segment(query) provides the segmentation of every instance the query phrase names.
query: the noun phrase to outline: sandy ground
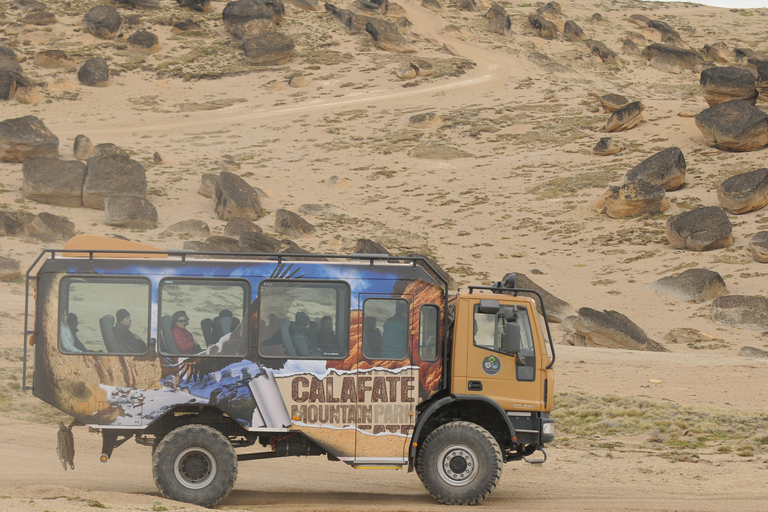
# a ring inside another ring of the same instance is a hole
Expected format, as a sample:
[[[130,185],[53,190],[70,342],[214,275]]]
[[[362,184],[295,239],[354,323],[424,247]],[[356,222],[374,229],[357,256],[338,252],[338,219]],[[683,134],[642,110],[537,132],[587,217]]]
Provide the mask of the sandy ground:
[[[37,84],[43,101],[32,106],[10,101],[0,105],[2,119],[36,114],[60,140],[61,158],[71,159],[74,137],[84,133],[96,143],[111,142],[131,152],[146,168],[150,199],[158,210],[161,225],[155,230],[133,231],[105,226],[102,211],[45,205],[23,199],[20,164],[0,163],[0,208],[66,215],[80,234],[115,234],[168,249],[181,248],[184,240],[164,232],[172,223],[191,218],[206,220],[214,234],[222,233],[225,222],[216,218],[211,200],[196,193],[203,173],[220,173],[224,154],[241,164],[238,174],[269,195],[263,201],[267,215],[257,223],[274,235],[274,210],[310,204],[332,204],[337,216],[304,216],[318,228],[317,235],[295,242],[315,252],[350,253],[361,236],[382,243],[394,252],[419,251],[433,255],[462,285],[491,283],[510,271],[522,272],[576,308],[614,309],[628,316],[672,352],[663,354],[557,346],[556,391],[647,398],[655,402],[752,414],[768,411],[768,362],[738,356],[741,346],[767,347],[766,333],[712,324],[708,304],[688,303],[647,290],[646,284],[688,268],[704,267],[721,273],[731,294],[768,295],[768,267],[753,260],[746,245],[754,233],[768,229],[766,210],[733,217],[735,245],[705,254],[674,250],[663,236],[666,219],[696,205],[717,205],[717,185],[729,176],[763,167],[765,152],[730,153],[709,149],[689,114],[706,108],[695,72],[667,73],[652,68],[643,56],[623,55],[620,67],[594,61],[583,44],[539,39],[526,29],[530,5],[506,4],[514,28],[508,37],[489,32],[482,14],[447,9],[437,14],[410,0],[399,1],[414,25],[409,39],[420,49],[414,57],[375,49],[367,35],[349,35],[324,12],[304,12],[289,6],[281,29],[295,39],[298,50],[288,65],[249,71],[219,20],[224,2],[214,2],[210,16],[180,10],[172,0],[161,0],[162,12],[129,11],[160,36],[164,48],[150,56],[135,56],[118,43],[97,41],[83,29],[81,12],[50,2],[60,21],[48,29],[20,24],[9,0],[2,0],[2,38],[27,57],[22,68]],[[481,507],[502,510],[765,510],[766,454],[703,453],[695,464],[648,453],[641,441],[615,436],[600,440],[565,436],[569,443],[553,444],[545,465],[507,464],[500,486]],[[5,391],[0,426],[0,510],[89,510],[99,502],[112,510],[191,510],[195,508],[161,499],[152,480],[149,449],[128,442],[107,464],[99,464],[100,438],[76,428],[77,469],[63,472],[55,454],[56,420],[33,397],[19,393],[25,286],[0,282],[0,375]],[[437,510],[413,473],[359,471],[318,458],[243,463],[236,488],[219,507],[236,510]],[[640,29],[626,20],[635,12],[666,21],[695,49],[718,41],[765,52],[765,9],[741,11],[691,5],[561,1],[564,16],[621,54],[621,40]],[[672,204],[665,214],[618,220],[597,213],[593,205],[608,185],[620,184],[624,174],[647,156],[673,145],[682,148],[689,166],[685,188],[668,194]],[[594,90],[619,93],[646,104],[645,121],[631,130],[611,135],[624,150],[608,158],[591,152],[608,116],[587,93]],[[37,69],[30,61],[38,50],[60,47],[80,59],[93,54],[107,54],[114,77],[109,88],[79,86],[75,71]],[[212,51],[207,58],[188,59],[201,42],[172,35],[165,21],[171,13],[204,21]],[[662,339],[674,327],[692,327],[725,340],[717,348],[699,350]],[[1,237],[0,254],[28,266],[44,246],[24,239]],[[433,77],[401,82],[392,72],[415,57],[432,61],[439,72]],[[535,50],[574,71],[550,74],[526,58]],[[417,158],[424,144],[468,152],[462,158]],[[431,130],[409,127],[410,115],[435,112],[443,122]],[[218,79],[184,80],[182,75],[230,66],[235,71]],[[289,88],[287,78],[300,72],[308,79],[305,88]],[[610,24],[593,26],[589,20],[598,9]],[[153,163],[153,152],[160,152],[165,163]],[[274,80],[283,86],[276,91],[265,88]],[[557,341],[563,334],[558,325],[552,327]],[[442,30],[451,23],[460,33]]]

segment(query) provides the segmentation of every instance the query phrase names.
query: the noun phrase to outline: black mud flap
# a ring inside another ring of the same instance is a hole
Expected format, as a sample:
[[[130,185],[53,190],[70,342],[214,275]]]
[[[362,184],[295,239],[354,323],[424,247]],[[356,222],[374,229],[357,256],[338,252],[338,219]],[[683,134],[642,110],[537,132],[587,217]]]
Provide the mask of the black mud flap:
[[[57,436],[57,454],[65,471],[68,469],[68,466],[74,470],[74,457],[75,453],[74,444],[74,440],[72,432],[72,427],[78,423],[76,419],[69,426],[65,426],[63,422],[59,422],[59,430]]]

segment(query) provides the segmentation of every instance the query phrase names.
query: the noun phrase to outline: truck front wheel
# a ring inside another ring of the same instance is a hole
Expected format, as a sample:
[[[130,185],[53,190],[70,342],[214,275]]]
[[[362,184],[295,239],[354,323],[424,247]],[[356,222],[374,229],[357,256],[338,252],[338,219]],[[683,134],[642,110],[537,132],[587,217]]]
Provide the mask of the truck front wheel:
[[[218,431],[210,427],[202,425],[188,425],[173,430],[161,440],[153,454],[153,475],[157,486],[164,497],[175,500],[211,508],[229,494],[237,478],[237,458],[229,441]]]
[[[473,505],[485,498],[497,484],[500,478],[503,464],[502,454],[496,439],[484,428],[474,423],[458,421],[442,425],[429,434],[419,452],[416,463],[417,473],[428,492],[440,503],[452,505]]]

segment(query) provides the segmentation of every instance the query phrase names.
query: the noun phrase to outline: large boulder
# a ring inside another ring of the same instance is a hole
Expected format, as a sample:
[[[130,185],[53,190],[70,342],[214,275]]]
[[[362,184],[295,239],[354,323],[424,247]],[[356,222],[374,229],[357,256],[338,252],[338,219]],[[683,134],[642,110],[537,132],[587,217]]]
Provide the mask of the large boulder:
[[[100,39],[111,40],[115,38],[120,32],[121,22],[121,17],[115,8],[110,5],[102,4],[91,8],[85,16],[84,19],[87,30],[94,36]]]
[[[579,346],[626,349],[633,350],[663,352],[669,351],[660,344],[649,338],[641,328],[624,315],[616,311],[610,310],[599,311],[586,307],[578,309],[578,315],[566,317],[562,323],[562,328],[566,333],[564,340],[567,344]]]
[[[227,222],[224,231],[224,235],[231,237],[238,238],[245,233],[255,232],[260,234],[264,232],[261,227],[255,224],[250,219],[239,217],[231,219]]]
[[[17,73],[6,69],[0,69],[0,100],[6,101],[12,99],[16,93],[17,85]]]
[[[529,15],[528,19],[530,27],[531,27],[536,35],[544,39],[551,40],[557,39],[558,28],[552,21],[548,20],[541,14],[537,13]]]
[[[676,190],[684,184],[687,166],[683,153],[679,148],[673,146],[657,153],[645,159],[627,173],[624,179],[625,183],[632,183],[642,181],[662,186],[666,191],[671,191]]]
[[[390,256],[392,255],[383,245],[379,243],[369,239],[360,238],[357,241],[353,254],[382,254]]]
[[[176,0],[180,7],[186,7],[198,12],[207,13],[211,12],[211,0]]]
[[[78,73],[78,79],[83,85],[95,87],[107,87],[110,83],[110,73],[108,65],[104,58],[99,57],[86,60],[79,70]]]
[[[44,125],[43,121],[34,116],[29,115],[20,118],[8,119],[0,123],[0,161],[21,163],[27,158],[34,156],[58,157],[59,139]]]
[[[604,43],[600,41],[590,39],[584,42],[589,48],[593,57],[599,58],[603,62],[614,65],[618,65],[620,64],[618,55]]]
[[[257,65],[278,65],[287,63],[290,59],[295,47],[293,40],[288,36],[279,32],[267,32],[263,34],[244,40],[243,47],[246,59],[251,63]]]
[[[221,252],[234,252],[238,251],[238,239],[226,236],[218,235],[208,237],[205,241],[205,243],[210,245],[215,248],[216,251]]]
[[[298,238],[312,236],[316,231],[315,227],[295,213],[284,209],[278,209],[276,212],[275,229],[277,233],[289,236],[294,238]]]
[[[723,181],[718,188],[718,199],[722,207],[728,212],[732,214],[741,214],[760,209],[768,205],[768,168],[762,168],[757,170],[737,175]]]
[[[696,251],[707,251],[731,246],[734,242],[732,234],[732,225],[725,211],[719,207],[714,206],[710,207],[700,207],[667,219],[666,235],[669,242],[674,248]]]
[[[757,67],[756,89],[758,92],[762,100],[766,100],[766,97],[768,97],[768,62],[764,62]]]
[[[32,157],[25,160],[22,167],[23,180],[22,185],[22,190],[25,197],[41,203],[72,207],[82,207],[82,194],[85,177],[86,168],[85,164],[77,160],[69,161],[46,157]]]
[[[244,180],[240,177],[232,173],[226,172],[222,172],[215,184],[213,198],[215,206],[215,210],[219,218],[223,220],[228,220],[238,217],[244,217],[253,220],[257,219],[263,215],[263,213],[256,190]]]
[[[647,287],[652,290],[670,295],[682,300],[699,303],[711,300],[727,293],[726,285],[719,273],[707,269],[699,268],[693,268],[673,276],[667,276],[651,283]]]
[[[570,41],[573,42],[583,41],[587,38],[584,32],[581,28],[575,21],[571,20],[567,20],[564,25],[563,35]]]
[[[604,202],[601,206],[600,210],[605,212],[609,217],[618,219],[650,213],[666,211],[670,205],[666,196],[664,188],[659,185],[640,180],[635,182],[625,184],[620,187],[616,186],[611,186],[602,197]]]
[[[238,241],[239,252],[258,253],[279,253],[283,245],[281,241],[273,237],[268,236],[261,233],[253,232],[242,233]]]
[[[157,227],[158,223],[158,215],[156,209],[148,200],[143,197],[124,195],[108,196],[104,201],[105,211],[105,224],[110,226],[134,229],[153,229]]]
[[[127,40],[128,46],[131,49],[138,52],[151,53],[155,53],[161,49],[160,41],[157,35],[147,30],[141,30],[131,35]]]
[[[672,71],[680,68],[698,71],[704,66],[705,62],[701,54],[693,50],[680,48],[676,46],[666,44],[654,43],[643,49],[643,55],[648,58],[653,66],[663,71]]]
[[[643,116],[642,112],[645,110],[645,106],[639,101],[634,101],[620,108],[613,113],[606,123],[603,131],[612,132],[625,131],[631,129],[643,120]]]
[[[145,199],[147,190],[146,172],[144,168],[139,162],[126,158],[114,156],[95,156],[87,159],[86,170],[86,175],[83,188],[83,206],[90,208],[102,210],[105,208],[105,201],[107,197],[123,195],[136,196]]]
[[[497,3],[494,3],[484,17],[488,20],[489,29],[493,32],[503,35],[509,35],[511,31],[511,20],[504,7]]]
[[[400,34],[395,26],[387,20],[372,18],[366,24],[366,31],[373,39],[375,45],[382,50],[398,53],[413,53],[417,51],[415,46],[409,42]]]
[[[204,221],[196,219],[190,219],[178,222],[168,227],[165,232],[166,233],[189,237],[206,237],[210,236],[210,226]]]
[[[0,210],[0,236],[20,236],[26,234],[26,227],[35,217],[35,215],[27,212],[15,211]]]
[[[768,231],[762,231],[757,233],[751,238],[749,246],[755,260],[764,263],[768,263]]]
[[[736,327],[760,331],[768,331],[768,298],[760,296],[727,295],[718,298],[713,301],[711,308],[711,318],[713,322]]]
[[[733,51],[723,42],[716,42],[711,45],[706,43],[702,50],[702,54],[710,58],[716,62],[725,64],[730,63],[733,57]]]
[[[722,150],[735,151],[757,151],[768,145],[768,114],[743,100],[731,100],[711,107],[696,115],[695,120],[696,125],[702,133],[708,144]]]
[[[25,226],[26,233],[32,238],[47,243],[59,241],[65,241],[75,236],[74,228],[74,224],[64,217],[51,214],[46,212],[43,212],[31,218]]]
[[[593,152],[598,155],[603,156],[609,156],[617,153],[621,151],[622,147],[615,143],[612,137],[602,137],[598,142],[593,148]]]
[[[25,24],[40,26],[52,25],[58,22],[58,20],[54,14],[50,12],[46,11],[38,11],[40,12],[35,12],[25,15],[20,21]]]
[[[575,310],[573,306],[567,302],[555,296],[529,278],[525,273],[515,273],[515,288],[534,290],[540,294],[543,301],[546,312],[546,317],[548,321],[557,323],[561,322],[567,317],[574,314]],[[533,298],[536,303],[538,313],[544,315],[539,299],[535,294],[528,292],[520,292],[519,295]],[[502,280],[502,282],[507,279],[508,273]]]
[[[285,14],[285,7],[281,0],[236,0],[227,4],[222,13],[223,22],[229,31],[234,26],[245,23],[255,19],[266,19],[271,21],[276,24],[280,23],[283,19]]]
[[[705,100],[711,106],[735,99],[740,99],[755,105],[758,94],[755,77],[750,71],[736,67],[713,67],[701,71],[700,84],[703,90]]]

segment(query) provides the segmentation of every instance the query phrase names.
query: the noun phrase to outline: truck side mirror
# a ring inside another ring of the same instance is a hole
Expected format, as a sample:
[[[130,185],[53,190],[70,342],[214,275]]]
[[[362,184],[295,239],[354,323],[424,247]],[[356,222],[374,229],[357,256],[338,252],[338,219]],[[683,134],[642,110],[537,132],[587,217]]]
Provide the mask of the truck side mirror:
[[[492,314],[494,315],[498,313],[500,308],[498,300],[488,299],[481,299],[478,308],[478,313],[488,314]]]
[[[504,346],[503,349],[507,354],[519,354],[521,347],[522,333],[520,324],[511,322],[507,322],[505,328]]]

